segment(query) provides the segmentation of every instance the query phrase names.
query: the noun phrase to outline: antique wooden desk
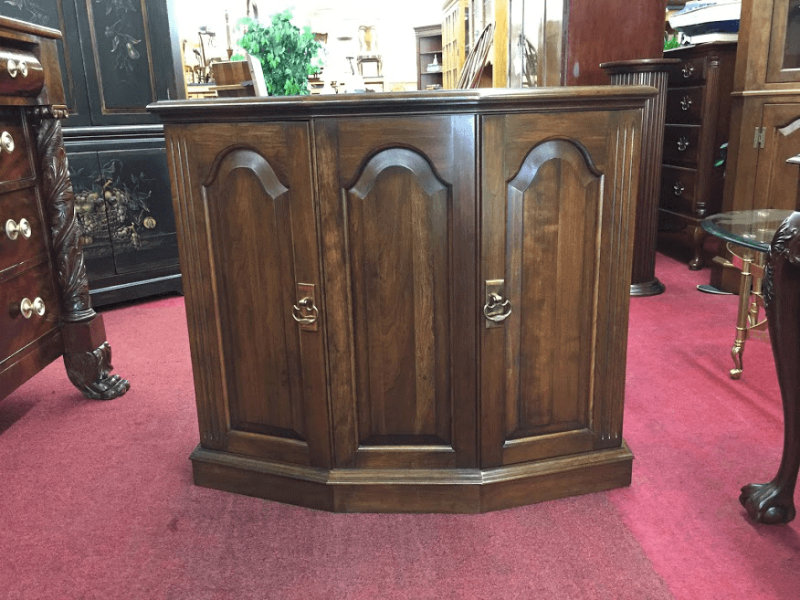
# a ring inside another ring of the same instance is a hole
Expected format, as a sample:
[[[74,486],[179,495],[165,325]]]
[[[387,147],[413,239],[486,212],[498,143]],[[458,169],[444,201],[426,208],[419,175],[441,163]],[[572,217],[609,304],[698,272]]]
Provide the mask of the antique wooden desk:
[[[110,373],[111,349],[106,341],[102,318],[91,307],[79,229],[75,218],[74,203],[59,119],[67,116],[56,45],[62,34],[58,31],[0,17],[0,224],[0,332],[0,400],[63,354],[70,381],[89,398],[110,399],[125,393],[129,387],[128,381]]]
[[[160,102],[149,107],[164,119],[178,227],[201,438],[192,458],[196,484],[327,510],[480,512],[626,485],[630,482],[632,456],[622,439],[628,306],[643,106],[657,90],[639,85],[591,88],[470,91]]]

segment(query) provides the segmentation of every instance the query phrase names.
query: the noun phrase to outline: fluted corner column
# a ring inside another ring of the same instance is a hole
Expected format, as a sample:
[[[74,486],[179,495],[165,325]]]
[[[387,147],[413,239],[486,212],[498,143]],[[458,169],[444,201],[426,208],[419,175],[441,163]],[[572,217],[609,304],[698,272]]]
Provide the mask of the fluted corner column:
[[[657,228],[666,102],[669,69],[673,65],[680,63],[680,59],[639,59],[604,63],[599,66],[610,76],[612,85],[648,85],[657,88],[658,94],[647,100],[644,109],[639,192],[637,202],[631,286],[631,296],[649,296],[661,294],[665,288],[655,275],[655,261],[657,238]]]

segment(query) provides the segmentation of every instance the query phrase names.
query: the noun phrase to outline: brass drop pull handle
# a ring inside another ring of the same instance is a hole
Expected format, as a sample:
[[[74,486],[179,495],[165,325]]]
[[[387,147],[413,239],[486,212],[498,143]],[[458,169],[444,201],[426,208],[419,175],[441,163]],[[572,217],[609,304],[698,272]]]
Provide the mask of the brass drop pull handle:
[[[681,109],[684,111],[688,111],[689,109],[692,105],[692,101],[690,97],[689,96],[685,96],[681,99],[680,103]]]
[[[27,219],[23,218],[18,223],[11,219],[6,220],[5,231],[8,238],[12,241],[18,239],[20,233],[24,239],[30,239],[32,232],[31,227]]]
[[[486,303],[483,308],[484,316],[489,320],[493,322],[502,322],[511,314],[512,310],[509,300],[505,299],[499,294],[493,292],[488,294]]]
[[[688,148],[690,144],[688,139],[684,136],[683,136],[677,140],[677,144],[678,150],[682,152],[686,150]]]
[[[693,74],[694,70],[694,69],[693,65],[689,64],[684,64],[682,70],[683,77],[688,79]]]
[[[673,186],[673,189],[674,195],[680,197],[682,194],[685,188],[684,187],[680,182],[676,182]]]
[[[36,297],[33,301],[24,297],[20,303],[20,314],[26,319],[30,319],[35,314],[38,316],[44,316],[46,310],[44,302],[40,297]]]
[[[310,325],[316,322],[318,317],[319,312],[312,298],[308,297],[304,297],[296,303],[298,304],[293,306],[293,311],[292,315],[295,321],[296,321],[302,325]]]
[[[0,135],[0,150],[5,151],[9,153],[13,152],[15,148],[15,143],[13,138],[11,134],[7,131],[3,131]]]

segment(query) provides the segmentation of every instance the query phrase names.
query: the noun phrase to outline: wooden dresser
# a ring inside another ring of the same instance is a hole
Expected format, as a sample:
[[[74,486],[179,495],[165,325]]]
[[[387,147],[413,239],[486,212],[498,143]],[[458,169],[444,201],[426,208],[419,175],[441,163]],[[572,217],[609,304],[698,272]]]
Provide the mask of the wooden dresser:
[[[722,206],[726,151],[722,146],[728,142],[731,112],[731,98],[736,52],[736,43],[715,43],[676,49],[664,53],[664,58],[678,58],[682,61],[671,69],[668,86],[659,213],[659,231],[666,233],[677,233],[679,242],[691,246],[693,256],[689,264],[690,269],[697,270],[703,267],[702,246],[704,234],[699,222],[707,216],[719,212]]]
[[[598,88],[426,92],[400,94],[161,102],[150,107],[164,119],[179,235],[201,439],[192,457],[196,484],[328,510],[480,512],[629,484],[632,457],[622,439],[628,299],[643,106],[655,88],[602,86]]]
[[[0,3],[0,15],[60,30],[63,37],[57,48],[69,118],[63,122],[63,136],[68,158],[92,302],[94,307],[170,292],[181,292],[181,284],[174,216],[172,210],[163,129],[146,110],[146,105],[159,99],[185,97],[180,45],[173,10],[175,3],[167,0],[136,0],[132,2],[116,0],[18,0]]]
[[[62,354],[70,380],[89,398],[108,399],[121,395],[130,387],[127,381],[111,373],[111,350],[106,341],[102,318],[91,307],[83,255],[59,119],[65,117],[67,112],[58,61],[57,44],[62,35],[58,31],[0,17],[0,224],[0,367],[0,399],[4,397]]]

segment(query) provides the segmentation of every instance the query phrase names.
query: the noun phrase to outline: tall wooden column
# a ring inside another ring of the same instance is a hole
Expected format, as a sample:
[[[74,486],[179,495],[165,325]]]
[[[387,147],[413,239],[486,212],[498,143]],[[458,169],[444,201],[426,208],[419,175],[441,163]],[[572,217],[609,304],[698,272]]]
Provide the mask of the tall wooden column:
[[[640,180],[635,229],[633,261],[630,296],[648,296],[662,294],[665,286],[655,277],[655,255],[656,251],[658,210],[660,191],[661,170],[668,75],[670,66],[680,63],[680,59],[642,59],[602,63],[601,68],[610,75],[612,85],[649,85],[658,88],[658,94],[647,100],[644,111],[642,135],[642,155],[640,165]]]

